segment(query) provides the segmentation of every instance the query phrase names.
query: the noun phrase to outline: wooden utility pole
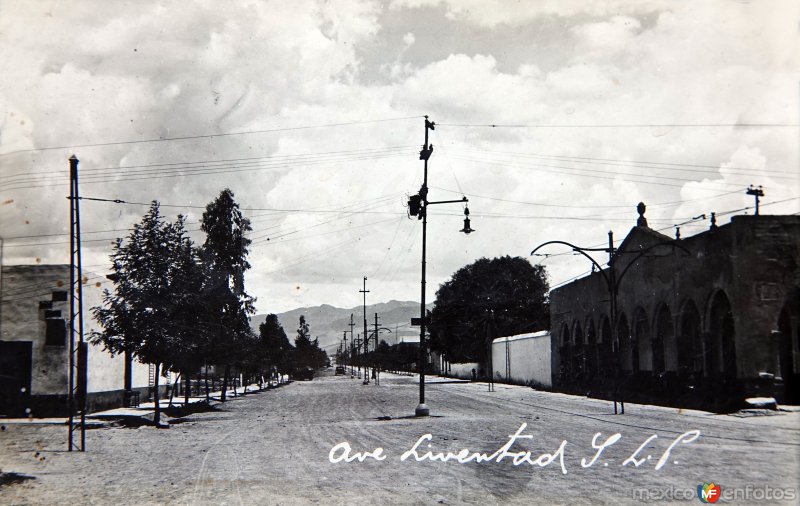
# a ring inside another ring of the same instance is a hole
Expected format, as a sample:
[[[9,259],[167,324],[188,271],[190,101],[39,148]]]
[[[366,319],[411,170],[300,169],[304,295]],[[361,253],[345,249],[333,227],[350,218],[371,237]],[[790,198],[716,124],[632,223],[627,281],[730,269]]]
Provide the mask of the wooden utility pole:
[[[368,334],[366,312],[366,295],[370,291],[366,289],[366,285],[367,277],[363,277],[363,289],[358,292],[363,293],[363,308],[364,348],[365,360],[367,354],[369,350],[368,345],[369,341]],[[363,384],[369,384],[369,368],[365,362],[365,374]]]

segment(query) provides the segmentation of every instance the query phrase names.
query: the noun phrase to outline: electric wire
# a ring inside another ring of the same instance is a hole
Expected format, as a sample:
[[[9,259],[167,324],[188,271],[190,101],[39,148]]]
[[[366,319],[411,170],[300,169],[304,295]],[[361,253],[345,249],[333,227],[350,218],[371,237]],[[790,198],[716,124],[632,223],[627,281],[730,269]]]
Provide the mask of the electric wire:
[[[55,146],[50,146],[38,148],[34,148],[11,151],[0,154],[0,156],[6,156],[11,154],[43,151],[63,149],[69,149],[126,145],[148,143],[153,143],[186,140],[208,139],[212,138],[256,134],[304,130],[320,128],[327,128],[384,122],[401,121],[420,118],[420,116],[410,116],[406,117],[400,117],[353,121],[288,127],[280,127],[268,129],[235,131],[233,132],[224,132],[213,134],[205,134],[186,136],[164,137],[95,143]]]

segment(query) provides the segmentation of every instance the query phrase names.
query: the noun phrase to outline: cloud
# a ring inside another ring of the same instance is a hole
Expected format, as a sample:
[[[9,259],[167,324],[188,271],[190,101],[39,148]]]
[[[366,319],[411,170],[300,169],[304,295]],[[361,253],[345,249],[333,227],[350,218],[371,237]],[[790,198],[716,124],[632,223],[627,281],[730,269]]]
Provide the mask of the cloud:
[[[619,240],[636,221],[635,203],[645,200],[651,225],[663,229],[704,212],[736,209],[753,204],[742,192],[749,183],[764,185],[767,200],[798,195],[796,128],[686,127],[667,125],[796,122],[798,65],[795,7],[779,2],[774,9],[730,3],[656,2],[504,2],[399,0],[383,11],[375,1],[262,2],[219,7],[210,2],[179,8],[155,3],[4,5],[0,43],[12,49],[1,75],[0,153],[35,148],[189,136],[196,139],[0,154],[0,201],[15,200],[0,209],[5,237],[63,233],[68,229],[65,170],[70,153],[81,158],[82,195],[189,207],[163,207],[170,219],[182,211],[195,229],[203,207],[225,187],[231,188],[255,226],[248,285],[263,312],[326,302],[352,306],[362,275],[374,280],[377,299],[411,299],[419,297],[420,223],[403,217],[405,201],[422,183],[422,164],[416,156],[424,137],[422,114],[437,122],[429,171],[432,199],[469,197],[474,235],[461,235],[463,206],[445,204],[432,210],[428,239],[429,299],[439,284],[461,266],[483,256],[526,255],[539,243],[556,238],[587,246],[602,244],[611,228]],[[85,264],[107,266],[108,242],[140,218],[146,206],[84,202]],[[6,240],[4,262],[66,262],[68,251],[65,237]],[[554,283],[589,269],[585,260],[566,255],[545,259]],[[450,53],[434,53],[438,33],[454,34]],[[376,49],[377,65],[366,65],[362,58],[367,47]],[[510,42],[503,36],[516,26],[523,36]],[[796,213],[797,201],[772,208]],[[211,134],[249,131],[261,133],[207,137]],[[364,124],[360,120],[408,118]],[[326,124],[339,124],[328,128],[296,128]]]

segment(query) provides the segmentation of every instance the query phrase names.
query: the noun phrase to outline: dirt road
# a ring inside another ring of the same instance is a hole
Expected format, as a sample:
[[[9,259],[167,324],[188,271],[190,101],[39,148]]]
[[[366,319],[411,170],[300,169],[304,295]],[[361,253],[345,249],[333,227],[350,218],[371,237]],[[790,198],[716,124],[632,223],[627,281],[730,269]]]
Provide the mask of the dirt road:
[[[418,399],[417,378],[383,375],[380,386],[362,384],[358,379],[329,375],[241,397],[207,412],[176,419],[169,430],[151,428],[101,428],[87,431],[87,453],[64,453],[66,429],[58,426],[7,425],[0,435],[0,470],[35,477],[0,486],[0,504],[483,504],[547,504],[636,503],[645,500],[696,500],[697,485],[710,481],[721,486],[723,494],[749,494],[749,503],[766,502],[766,493],[792,504],[800,500],[795,490],[800,466],[800,413],[721,415],[627,404],[625,416],[614,416],[611,403],[499,384],[493,393],[482,383],[442,383],[426,385],[431,418],[411,418]]]

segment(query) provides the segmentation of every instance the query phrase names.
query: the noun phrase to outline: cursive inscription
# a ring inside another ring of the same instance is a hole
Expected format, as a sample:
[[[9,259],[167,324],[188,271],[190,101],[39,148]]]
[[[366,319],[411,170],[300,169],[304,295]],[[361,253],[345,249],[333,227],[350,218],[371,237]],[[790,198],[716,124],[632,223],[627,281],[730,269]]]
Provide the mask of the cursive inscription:
[[[507,436],[507,441],[492,453],[473,451],[467,448],[456,451],[438,451],[433,449],[433,435],[429,433],[421,435],[414,444],[399,456],[399,461],[432,462],[455,462],[461,464],[488,462],[500,463],[506,460],[515,466],[532,466],[543,468],[557,462],[562,474],[567,474],[566,456],[567,440],[563,440],[555,450],[536,454],[532,451],[514,447],[524,440],[532,440],[535,436],[524,433],[528,423],[522,423],[515,433]],[[341,462],[350,463],[355,461],[362,462],[369,460],[384,461],[387,457],[382,446],[370,451],[354,451],[349,442],[345,441],[332,446],[328,456],[329,462],[336,464]],[[605,451],[620,442],[623,438],[621,434],[615,433],[603,439],[602,432],[594,433],[591,443],[594,454],[589,458],[584,457],[579,460],[582,468],[590,468],[602,459]],[[660,470],[667,464],[674,449],[680,445],[685,445],[696,441],[701,435],[700,430],[692,430],[676,436],[661,454],[655,466],[655,470]],[[637,468],[649,461],[653,455],[644,455],[646,449],[659,437],[654,433],[644,441],[622,463],[623,468],[632,465]],[[603,461],[603,467],[608,467],[608,461]]]

